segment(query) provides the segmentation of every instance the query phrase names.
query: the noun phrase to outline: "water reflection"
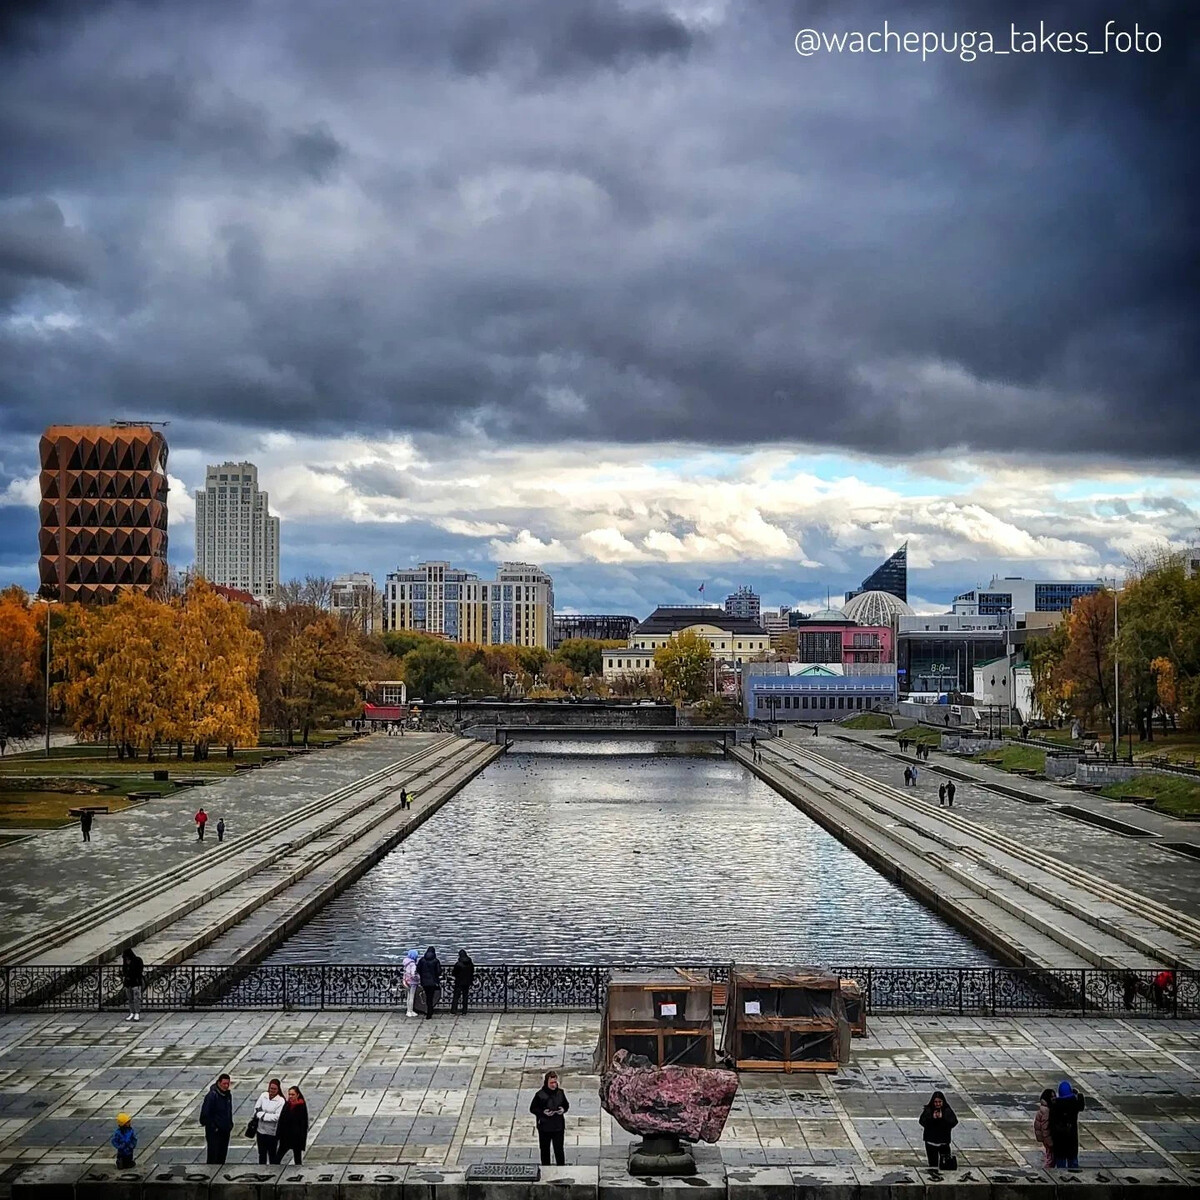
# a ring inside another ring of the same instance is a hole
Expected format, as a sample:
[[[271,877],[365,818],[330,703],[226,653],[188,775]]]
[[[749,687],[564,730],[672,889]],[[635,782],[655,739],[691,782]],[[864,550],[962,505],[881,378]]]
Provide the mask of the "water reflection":
[[[465,945],[479,962],[720,961],[730,959],[814,963],[987,965],[993,957],[893,885],[748,772],[710,748],[678,744],[518,743],[420,829],[276,951],[270,962],[396,962],[409,946],[437,945],[446,955]]]

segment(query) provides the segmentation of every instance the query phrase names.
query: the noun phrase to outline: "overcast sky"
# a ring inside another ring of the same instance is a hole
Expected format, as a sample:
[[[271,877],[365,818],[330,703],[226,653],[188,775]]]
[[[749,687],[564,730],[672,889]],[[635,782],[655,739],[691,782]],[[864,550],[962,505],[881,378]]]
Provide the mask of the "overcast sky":
[[[555,573],[559,607],[644,614],[657,602],[716,597],[742,581],[758,585],[767,603],[819,601],[852,585],[907,537],[915,602],[932,607],[995,573],[1092,577],[1121,571],[1128,553],[1158,540],[1195,541],[1200,526],[1196,182],[1197,44],[1187,4],[807,4],[765,0],[451,0],[81,1],[4,6],[0,27],[0,578],[36,587],[36,437],[50,421],[170,420],[172,560],[192,560],[192,499],[208,461],[253,458],[283,522],[284,575],[389,569],[432,556],[484,570],[501,557],[527,557]],[[1158,34],[1158,53],[936,55],[796,53],[796,32],[936,32],[987,31],[1007,49],[1012,28],[1084,33],[1095,50],[1111,30]]]

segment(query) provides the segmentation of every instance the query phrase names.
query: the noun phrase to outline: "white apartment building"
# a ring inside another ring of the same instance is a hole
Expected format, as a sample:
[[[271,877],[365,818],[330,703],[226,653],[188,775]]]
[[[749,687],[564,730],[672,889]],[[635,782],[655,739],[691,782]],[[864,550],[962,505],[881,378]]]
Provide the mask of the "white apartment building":
[[[247,591],[260,601],[273,601],[278,593],[280,569],[280,519],[269,514],[268,493],[258,490],[258,473],[255,464],[243,461],[209,465],[206,469],[205,488],[195,493],[195,552],[197,573],[210,582]]]
[[[553,644],[554,599],[552,577],[532,563],[503,562],[494,581],[480,580],[477,574],[452,567],[447,561],[432,561],[389,573],[385,587],[383,606],[383,627],[387,630],[409,629],[442,636],[450,640],[487,645],[508,644],[551,648]]]
[[[372,634],[381,630],[382,620],[381,598],[373,576],[363,572],[354,572],[337,576],[332,582],[330,607],[335,614],[349,619],[365,634]]]

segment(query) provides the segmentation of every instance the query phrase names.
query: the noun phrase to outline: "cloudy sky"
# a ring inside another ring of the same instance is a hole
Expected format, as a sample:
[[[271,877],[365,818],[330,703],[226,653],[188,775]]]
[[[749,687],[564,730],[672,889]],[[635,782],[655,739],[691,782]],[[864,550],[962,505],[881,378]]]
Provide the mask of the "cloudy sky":
[[[36,586],[37,437],[47,423],[136,417],[170,421],[172,560],[192,559],[192,499],[208,461],[251,457],[283,521],[284,575],[389,569],[431,556],[484,570],[500,557],[528,558],[553,570],[560,608],[634,612],[752,582],[769,602],[813,603],[846,590],[907,537],[914,602],[931,607],[994,574],[1113,575],[1140,546],[1196,540],[1200,524],[1196,158],[1187,148],[1196,118],[1197,41],[1184,4],[844,4],[749,0],[456,0],[333,0],[68,1],[4,6],[0,30],[0,581]],[[982,54],[796,54],[797,31],[844,32],[991,33],[996,49],[1010,46],[1011,28],[1071,31],[1102,47],[1106,20],[1116,32],[1156,32],[1158,52]]]

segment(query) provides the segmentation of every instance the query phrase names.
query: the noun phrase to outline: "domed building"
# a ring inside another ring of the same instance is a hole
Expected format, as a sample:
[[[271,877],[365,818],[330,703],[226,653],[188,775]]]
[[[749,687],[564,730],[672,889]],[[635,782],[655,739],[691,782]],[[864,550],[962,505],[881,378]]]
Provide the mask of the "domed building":
[[[880,590],[869,590],[858,594],[847,601],[842,611],[845,617],[860,625],[871,626],[888,626],[896,630],[901,616],[913,615],[914,611],[909,604],[892,593]]]

